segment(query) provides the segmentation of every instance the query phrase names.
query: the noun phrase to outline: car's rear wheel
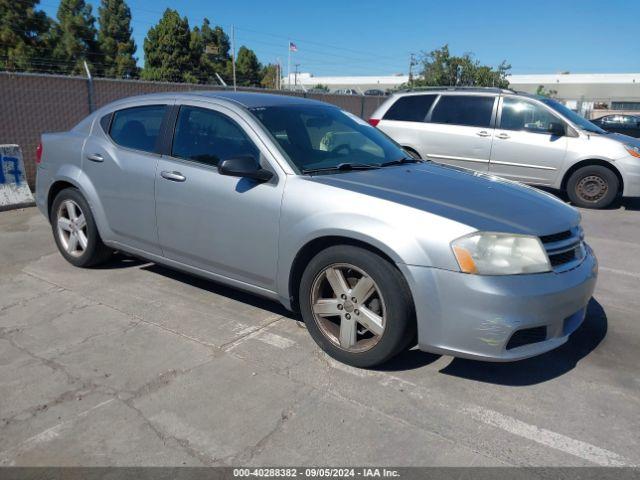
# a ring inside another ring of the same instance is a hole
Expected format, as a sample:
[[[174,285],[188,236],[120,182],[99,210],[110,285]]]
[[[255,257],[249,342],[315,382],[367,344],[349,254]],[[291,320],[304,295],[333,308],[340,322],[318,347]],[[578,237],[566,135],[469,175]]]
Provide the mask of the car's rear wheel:
[[[360,367],[371,367],[387,361],[415,339],[415,316],[411,294],[401,273],[389,261],[370,251],[354,246],[342,245],[328,248],[315,256],[309,263],[302,276],[299,301],[303,318],[312,337],[324,351],[341,362]]]
[[[107,260],[113,251],[105,246],[100,237],[92,214],[87,202],[79,191],[74,188],[66,188],[58,193],[53,202],[51,209],[51,224],[56,244],[63,257],[72,264],[79,267],[87,267],[97,265]]]
[[[605,208],[611,204],[616,198],[619,192],[619,180],[615,173],[610,169],[601,165],[591,165],[580,168],[572,173],[567,183],[567,193],[570,199],[573,204],[580,207],[598,209]]]

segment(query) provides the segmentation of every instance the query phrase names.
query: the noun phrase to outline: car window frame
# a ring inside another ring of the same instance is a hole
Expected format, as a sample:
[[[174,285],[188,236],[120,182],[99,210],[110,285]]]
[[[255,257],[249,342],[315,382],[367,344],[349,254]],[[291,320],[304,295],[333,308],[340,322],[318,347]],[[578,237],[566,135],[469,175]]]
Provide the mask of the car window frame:
[[[516,95],[500,95],[498,114],[496,120],[496,129],[511,132],[521,132],[539,135],[546,135],[553,136],[550,132],[526,130],[527,129],[521,129],[517,130],[504,128],[502,126],[502,117],[504,101],[507,98],[513,98],[539,106],[546,110],[548,113],[565,126],[565,136],[570,136],[570,129],[574,128],[567,120],[557,115],[553,109],[541,102],[536,102],[535,99],[527,98]]]
[[[475,128],[484,128],[491,129],[496,128],[497,123],[496,122],[497,118],[498,104],[500,98],[498,95],[490,93],[474,94],[467,92],[463,92],[457,93],[438,94],[438,98],[433,103],[423,123],[427,123],[435,125],[446,125],[458,127]],[[433,112],[443,97],[450,97],[453,96],[478,97],[488,97],[493,98],[494,102],[493,103],[491,117],[489,126],[479,126],[448,123],[434,122],[432,120]]]
[[[279,183],[280,176],[286,172],[275,158],[269,147],[261,136],[264,133],[256,131],[242,115],[225,105],[215,102],[192,100],[184,100],[178,99],[173,106],[171,117],[167,123],[161,155],[165,159],[197,167],[214,172],[219,175],[218,166],[196,160],[173,156],[172,149],[178,118],[179,111],[182,106],[211,110],[230,118],[245,134],[257,149],[258,153],[257,161],[261,167],[274,173],[272,179],[264,183],[264,185],[270,184],[275,185]]]
[[[123,105],[109,112],[101,117],[98,122],[106,137],[116,148],[135,153],[156,156],[161,156],[165,128],[170,116],[170,112],[173,102],[168,100],[166,101],[155,102],[140,104]],[[116,142],[111,135],[111,132],[116,113],[127,110],[131,110],[139,108],[154,107],[160,106],[165,107],[158,134],[155,140],[153,151],[144,150],[122,145]],[[105,117],[109,117],[108,122],[108,130],[104,131],[104,126],[102,122]]]

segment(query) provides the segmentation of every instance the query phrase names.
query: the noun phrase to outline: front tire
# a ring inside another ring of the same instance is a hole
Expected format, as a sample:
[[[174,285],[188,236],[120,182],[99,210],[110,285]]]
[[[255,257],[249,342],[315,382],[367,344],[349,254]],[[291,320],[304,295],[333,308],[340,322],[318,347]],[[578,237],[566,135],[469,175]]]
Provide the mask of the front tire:
[[[409,345],[415,338],[416,321],[411,294],[403,276],[389,261],[366,249],[348,245],[332,246],[319,253],[309,262],[302,276],[299,295],[299,303],[302,315],[308,330],[315,342],[330,356],[349,365],[366,368],[384,363]]]
[[[590,165],[580,168],[572,173],[567,183],[567,193],[572,203],[579,207],[597,209],[607,208],[616,198],[619,192],[619,180],[615,173],[610,169],[601,165]]]
[[[50,214],[50,220],[56,245],[64,258],[70,263],[78,267],[88,267],[97,265],[106,261],[111,255],[113,251],[104,245],[100,237],[92,214],[88,204],[80,192],[74,188],[66,188],[58,193],[53,202]]]

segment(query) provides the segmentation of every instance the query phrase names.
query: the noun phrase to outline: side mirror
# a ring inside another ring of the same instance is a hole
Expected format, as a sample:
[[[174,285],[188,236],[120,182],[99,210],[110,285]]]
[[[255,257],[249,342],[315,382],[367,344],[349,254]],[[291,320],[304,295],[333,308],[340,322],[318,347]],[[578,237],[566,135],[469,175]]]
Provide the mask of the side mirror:
[[[559,122],[551,122],[549,125],[548,132],[553,136],[562,136],[566,135],[566,128],[564,124]]]
[[[251,178],[260,182],[265,182],[269,180],[273,177],[273,173],[260,167],[256,159],[252,156],[247,155],[228,159],[220,161],[218,165],[218,172],[222,175],[247,178]]]

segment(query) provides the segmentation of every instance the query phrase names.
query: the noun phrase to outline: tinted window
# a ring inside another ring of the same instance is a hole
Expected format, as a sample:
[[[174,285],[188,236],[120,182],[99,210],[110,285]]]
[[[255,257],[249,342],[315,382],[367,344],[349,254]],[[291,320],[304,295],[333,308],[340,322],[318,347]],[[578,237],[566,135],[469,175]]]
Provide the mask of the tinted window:
[[[155,105],[130,108],[117,111],[113,114],[113,119],[111,124],[110,135],[114,142],[121,146],[153,153],[155,145],[160,132],[160,128],[166,108],[164,105]]]
[[[483,127],[490,127],[492,115],[494,101],[494,97],[480,96],[448,95],[443,95],[434,108],[430,122],[439,123]]]
[[[550,128],[550,123],[558,123],[562,121],[559,119],[543,106],[516,98],[505,97],[503,103],[500,128],[508,130],[523,130],[535,133],[548,133]]]
[[[412,95],[408,96],[400,97],[390,108],[384,116],[384,119],[389,120],[395,120],[417,122],[423,122],[428,112],[436,97],[435,95]]]
[[[250,109],[253,113],[267,129],[290,159],[300,170],[319,168],[332,168],[342,163],[375,165],[403,158],[407,155],[384,134],[353,115],[330,106],[303,106],[291,105],[287,106],[259,107]]]
[[[172,156],[192,160],[212,165],[217,165],[219,161],[231,158],[248,155],[258,159],[259,152],[253,143],[239,126],[232,120],[226,116],[216,111],[195,107],[181,106],[176,125],[172,149]]]

